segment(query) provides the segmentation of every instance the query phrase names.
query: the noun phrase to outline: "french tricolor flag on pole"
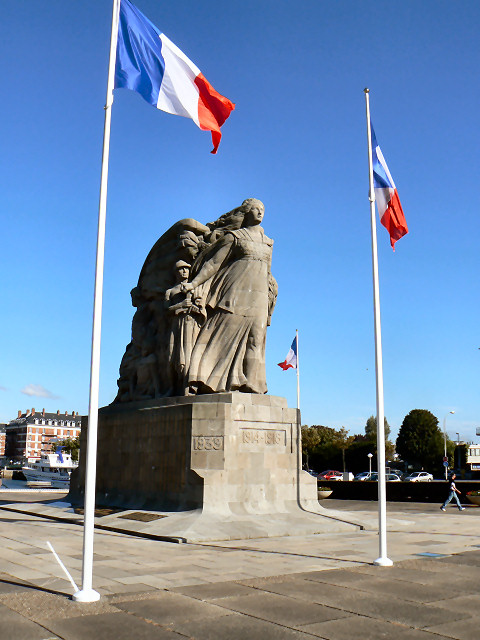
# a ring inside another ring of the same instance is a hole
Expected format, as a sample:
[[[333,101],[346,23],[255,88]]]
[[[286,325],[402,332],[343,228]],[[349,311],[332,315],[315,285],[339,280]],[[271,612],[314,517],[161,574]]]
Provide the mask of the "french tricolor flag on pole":
[[[290,348],[290,349],[284,362],[277,364],[285,371],[290,368],[297,369],[297,338],[295,337]]]
[[[396,187],[376,138],[373,127],[371,124],[372,155],[374,186],[375,198],[381,222],[390,234],[390,240],[393,251],[395,250],[394,243],[408,233],[408,229],[406,221],[398,195]]]
[[[211,153],[216,153],[222,136],[220,129],[235,106],[230,100],[218,93],[206,79],[195,64],[172,42],[162,33],[128,0],[121,0],[118,33],[115,75],[115,88],[126,88],[137,92],[150,104],[159,109],[172,114],[191,118],[200,129],[211,131],[214,148]]]

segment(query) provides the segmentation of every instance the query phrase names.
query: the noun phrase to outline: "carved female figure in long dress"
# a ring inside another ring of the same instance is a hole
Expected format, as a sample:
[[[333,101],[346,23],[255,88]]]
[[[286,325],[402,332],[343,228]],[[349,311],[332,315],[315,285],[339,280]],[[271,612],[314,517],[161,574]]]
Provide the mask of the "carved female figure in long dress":
[[[200,330],[193,349],[187,374],[187,387],[191,393],[204,393],[237,390],[254,393],[266,393],[265,358],[266,329],[274,302],[276,284],[271,275],[271,259],[273,240],[267,237],[260,225],[264,214],[264,204],[253,198],[247,200],[231,213],[234,229],[229,228],[227,219],[226,232],[209,248],[206,256],[201,255],[193,266],[197,271],[192,281],[181,285],[184,292],[192,291],[206,299],[207,320]]]

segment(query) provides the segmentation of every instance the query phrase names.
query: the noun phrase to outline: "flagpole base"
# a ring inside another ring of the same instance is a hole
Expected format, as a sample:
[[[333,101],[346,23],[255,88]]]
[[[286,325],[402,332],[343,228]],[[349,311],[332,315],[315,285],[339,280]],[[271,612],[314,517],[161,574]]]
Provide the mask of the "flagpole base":
[[[393,566],[393,561],[387,557],[379,557],[372,563],[376,566],[385,566],[385,567],[389,566]]]
[[[92,589],[83,589],[76,592],[72,595],[72,600],[77,602],[84,603],[97,602],[100,598],[100,594]]]

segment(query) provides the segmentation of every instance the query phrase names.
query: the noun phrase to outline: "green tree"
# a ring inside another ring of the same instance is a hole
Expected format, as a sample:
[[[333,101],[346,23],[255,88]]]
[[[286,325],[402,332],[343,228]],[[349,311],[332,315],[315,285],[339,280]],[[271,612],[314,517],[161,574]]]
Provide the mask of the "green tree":
[[[377,420],[375,416],[371,415],[367,420],[365,427],[365,434],[368,440],[374,443],[374,451],[376,454],[377,440]],[[385,447],[385,451],[386,459],[388,460],[392,459],[395,452],[395,447],[393,443],[389,440],[391,429],[385,416],[384,418]]]
[[[377,436],[377,420],[375,416],[371,415],[367,420],[365,427],[365,435],[376,442]],[[384,422],[385,440],[388,441],[391,431],[391,429],[385,416],[384,418]]]
[[[306,468],[312,468],[318,471],[324,470],[330,467],[334,468],[332,458],[338,450],[333,451],[333,445],[336,433],[334,429],[319,425],[314,425],[310,427],[306,426],[302,426],[302,451]]]
[[[305,458],[305,464],[308,471],[309,467],[309,455],[313,453],[317,449],[321,442],[321,438],[316,427],[309,427],[306,425],[301,426],[301,435],[302,453]]]
[[[352,444],[358,437],[362,438],[364,436],[349,436],[345,426],[338,430],[328,427],[314,425],[316,426],[302,428],[302,452],[307,460],[307,464],[317,471],[322,471],[328,469],[345,469],[348,465],[349,469],[352,461],[349,455]]]
[[[328,427],[319,425],[315,425],[310,428],[317,430],[318,435],[319,439],[319,446],[326,446],[331,445],[335,442],[336,438],[337,431],[335,429]]]
[[[78,461],[79,457],[80,443],[80,437],[78,436],[75,438],[67,438],[63,440],[59,440],[56,444],[56,446],[62,446],[65,452],[71,454],[73,461]]]
[[[418,469],[424,469],[429,471],[434,470],[438,472],[441,468],[444,451],[444,443],[443,434],[438,425],[438,420],[430,411],[426,410],[415,409],[405,416],[396,441],[396,450],[403,460]]]
[[[355,437],[353,436],[348,436],[348,431],[345,427],[341,427],[341,429],[336,432],[336,436],[334,442],[335,445],[340,449],[342,453],[342,457],[343,471],[346,472],[345,452],[351,445],[354,441]]]

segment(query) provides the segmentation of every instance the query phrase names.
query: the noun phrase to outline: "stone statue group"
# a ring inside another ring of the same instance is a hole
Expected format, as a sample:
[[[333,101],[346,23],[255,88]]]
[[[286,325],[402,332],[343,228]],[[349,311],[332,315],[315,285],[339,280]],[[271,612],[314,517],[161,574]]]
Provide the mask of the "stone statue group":
[[[172,226],[153,246],[140,273],[138,284],[131,292],[132,303],[136,310],[132,323],[132,338],[121,361],[116,402],[126,402],[160,397],[235,391],[263,394],[267,392],[265,373],[265,350],[266,332],[277,298],[277,284],[271,273],[272,240],[266,236],[261,225],[265,207],[258,199],[248,198],[242,205],[223,215],[214,222],[204,225],[193,219],[183,219]]]

